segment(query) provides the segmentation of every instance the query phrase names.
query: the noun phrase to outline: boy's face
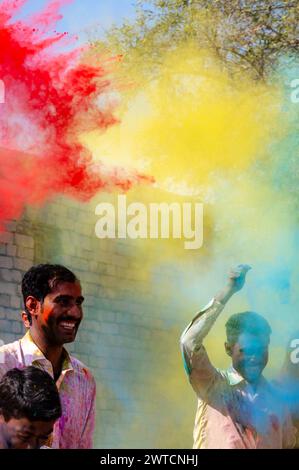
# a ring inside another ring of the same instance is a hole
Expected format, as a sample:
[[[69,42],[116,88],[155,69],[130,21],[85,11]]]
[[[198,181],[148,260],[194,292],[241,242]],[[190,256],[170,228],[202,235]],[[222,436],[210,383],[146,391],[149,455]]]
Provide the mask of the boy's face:
[[[269,340],[266,338],[248,333],[242,333],[239,337],[237,342],[232,345],[225,342],[225,347],[228,354],[231,356],[234,369],[249,383],[253,383],[258,381],[268,361],[268,352]]]
[[[33,449],[40,448],[47,440],[53,431],[55,421],[53,420],[48,422],[42,421],[31,421],[24,417],[19,419],[12,418],[8,421],[5,421],[3,416],[0,416],[0,422],[2,434],[2,439],[6,448],[17,449]]]

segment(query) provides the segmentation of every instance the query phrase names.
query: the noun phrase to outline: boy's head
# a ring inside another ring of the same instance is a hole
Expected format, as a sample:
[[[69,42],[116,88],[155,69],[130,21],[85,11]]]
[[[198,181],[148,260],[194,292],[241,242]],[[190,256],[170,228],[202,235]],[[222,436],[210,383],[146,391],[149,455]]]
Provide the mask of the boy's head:
[[[271,328],[267,320],[260,315],[254,312],[247,311],[232,315],[226,323],[227,342],[225,344],[225,348],[228,355],[231,356],[234,369],[246,380],[251,383],[256,382],[260,377],[268,361],[268,347],[270,342]]]
[[[74,341],[81,321],[83,316],[82,304],[84,300],[82,293],[80,282],[72,272],[64,266],[48,264],[35,265],[27,271],[22,280],[22,288],[25,310],[23,313],[23,321],[26,327],[30,327],[35,334],[35,338],[39,336],[49,344],[59,346]]]
[[[61,416],[61,405],[58,391],[55,382],[48,373],[36,367],[31,366],[21,370],[16,368],[9,371],[5,374],[0,382],[0,428],[2,441],[5,448],[23,449],[28,448],[39,448],[44,444],[52,432],[55,421]]]

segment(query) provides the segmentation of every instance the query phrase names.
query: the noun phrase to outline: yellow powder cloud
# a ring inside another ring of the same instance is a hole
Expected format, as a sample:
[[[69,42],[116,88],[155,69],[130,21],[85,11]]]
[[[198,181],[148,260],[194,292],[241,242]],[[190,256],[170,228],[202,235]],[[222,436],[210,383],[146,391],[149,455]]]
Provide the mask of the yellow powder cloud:
[[[128,101],[124,98],[120,113],[120,124],[108,130],[104,135],[96,131],[82,136],[82,142],[92,151],[95,158],[111,163],[115,163],[145,171],[155,177],[158,184],[166,188],[197,188],[209,181],[209,176],[217,172],[229,169],[244,171],[251,163],[265,154],[265,150],[273,137],[282,130],[277,126],[280,110],[280,97],[278,89],[244,79],[232,80],[213,58],[204,53],[198,54],[191,45],[167,55],[158,76],[149,83],[142,82],[133,96],[130,89]],[[134,76],[128,77],[128,81],[134,81]],[[136,75],[137,65],[132,72]]]

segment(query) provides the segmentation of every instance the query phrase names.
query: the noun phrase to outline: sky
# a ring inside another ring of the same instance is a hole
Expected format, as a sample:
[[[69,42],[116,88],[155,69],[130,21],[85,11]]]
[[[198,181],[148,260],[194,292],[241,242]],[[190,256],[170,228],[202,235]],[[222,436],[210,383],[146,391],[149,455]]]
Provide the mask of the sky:
[[[57,26],[57,30],[62,32],[67,31],[72,34],[78,35],[80,42],[84,42],[91,37],[95,38],[103,36],[105,30],[115,23],[120,24],[124,18],[134,19],[134,0],[73,0],[70,5],[65,6],[61,10],[63,18]],[[19,17],[23,17],[36,11],[40,11],[43,5],[50,0],[28,0],[27,4],[25,4]]]

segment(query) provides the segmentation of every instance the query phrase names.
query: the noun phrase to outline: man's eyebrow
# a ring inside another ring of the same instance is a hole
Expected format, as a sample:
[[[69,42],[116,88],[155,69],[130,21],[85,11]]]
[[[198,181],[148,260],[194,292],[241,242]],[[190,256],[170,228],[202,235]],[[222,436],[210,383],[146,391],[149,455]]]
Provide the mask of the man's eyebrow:
[[[74,297],[70,295],[64,294],[65,295],[61,294],[63,295],[57,295],[59,296],[55,297],[54,302],[59,302],[61,300],[69,300],[74,299]],[[76,301],[80,301],[81,303],[85,300],[83,296],[80,296],[76,298]]]
[[[75,297],[66,294],[64,295],[59,295],[56,297],[55,297],[54,301],[67,300],[72,299]]]

